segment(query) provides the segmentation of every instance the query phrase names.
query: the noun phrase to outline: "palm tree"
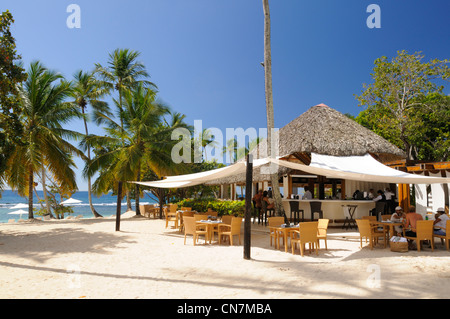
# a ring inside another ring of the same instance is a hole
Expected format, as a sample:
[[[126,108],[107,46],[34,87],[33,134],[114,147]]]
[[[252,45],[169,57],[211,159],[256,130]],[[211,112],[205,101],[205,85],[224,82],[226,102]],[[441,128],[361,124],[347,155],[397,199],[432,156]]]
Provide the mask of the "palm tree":
[[[271,42],[271,25],[269,5],[269,0],[263,0],[264,22],[264,59],[265,81],[266,110],[267,116],[267,128],[268,132],[267,141],[267,156],[272,157],[276,156],[275,150],[272,149],[272,145],[274,128],[274,112],[273,103],[272,80]],[[276,210],[279,215],[284,215],[284,212],[281,195],[279,188],[278,173],[276,168],[271,165],[271,181]]]
[[[32,62],[28,74],[28,79],[20,89],[20,99],[22,106],[22,112],[20,119],[23,125],[22,142],[16,145],[7,163],[7,179],[10,186],[22,195],[28,195],[29,201],[28,219],[33,219],[33,198],[34,176],[46,166],[60,188],[70,191],[76,190],[76,184],[75,173],[72,169],[75,165],[71,154],[83,155],[78,149],[65,140],[65,138],[75,139],[80,137],[79,133],[62,128],[62,125],[67,123],[75,117],[81,118],[81,114],[74,104],[63,102],[72,93],[71,84],[65,81],[61,75],[44,67],[40,62]]]
[[[230,164],[233,163],[235,163],[237,160],[238,142],[236,136],[232,138],[231,138],[226,141],[226,146],[223,147],[223,151],[222,154],[224,154],[228,153],[230,157]]]
[[[72,93],[73,102],[79,107],[83,115],[85,115],[88,104],[93,108],[94,112],[98,112],[107,114],[111,114],[107,103],[101,100],[101,99],[106,93],[104,88],[101,88],[93,73],[84,72],[80,70],[75,73],[74,76],[75,81]],[[87,176],[88,184],[88,192],[89,204],[92,214],[96,217],[102,217],[95,209],[92,203],[91,177]],[[86,137],[89,134],[86,117],[83,117]],[[87,162],[91,160],[91,152],[89,145],[87,147]]]
[[[168,108],[155,101],[155,92],[139,84],[133,91],[124,91],[122,120],[123,128],[111,118],[104,115],[101,116],[102,123],[107,124],[107,136],[88,137],[83,144],[103,147],[103,151],[98,154],[85,169],[85,175],[92,175],[99,171],[99,176],[94,184],[94,191],[98,193],[104,193],[115,187],[114,180],[125,181],[139,181],[143,171],[152,170],[159,176],[175,169],[171,157],[171,150],[173,142],[170,138],[171,130],[184,125],[178,115],[176,121],[172,121],[174,126],[167,125],[163,117],[169,114]],[[140,187],[135,184],[136,212],[139,216],[139,207]],[[116,99],[114,103],[119,103]]]
[[[123,98],[124,92],[131,89],[140,83],[149,88],[157,89],[156,85],[150,81],[146,80],[149,76],[143,64],[137,61],[140,55],[139,52],[127,49],[117,49],[109,55],[108,67],[104,67],[100,64],[96,64],[96,68],[95,73],[99,75],[101,81],[102,87],[106,88],[109,92],[118,91],[119,97],[117,105],[119,113],[120,125],[121,130],[124,130],[123,116],[124,118]],[[127,208],[131,210],[130,193],[129,187],[125,185],[125,190],[127,194]]]

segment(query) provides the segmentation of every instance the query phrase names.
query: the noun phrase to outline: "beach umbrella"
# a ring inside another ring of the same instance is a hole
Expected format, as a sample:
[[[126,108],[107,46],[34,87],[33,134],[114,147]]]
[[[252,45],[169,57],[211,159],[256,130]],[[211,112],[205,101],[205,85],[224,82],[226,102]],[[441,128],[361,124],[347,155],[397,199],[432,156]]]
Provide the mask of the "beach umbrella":
[[[21,204],[18,204],[10,208],[11,209],[17,209],[28,208],[28,204],[24,204],[20,203]]]
[[[63,201],[61,204],[65,205],[70,204],[77,204],[83,202],[80,200],[78,200],[71,198],[70,199]]]
[[[28,212],[23,210],[20,210],[13,212],[7,214],[11,215],[20,215],[20,219],[21,218],[23,214],[28,214]]]

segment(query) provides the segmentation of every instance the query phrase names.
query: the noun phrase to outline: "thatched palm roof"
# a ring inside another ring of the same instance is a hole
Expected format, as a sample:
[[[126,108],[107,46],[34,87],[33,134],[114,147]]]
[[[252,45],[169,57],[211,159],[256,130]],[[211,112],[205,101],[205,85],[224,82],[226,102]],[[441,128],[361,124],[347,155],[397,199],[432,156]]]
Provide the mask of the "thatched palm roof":
[[[397,158],[404,158],[405,154],[397,147],[375,133],[366,128],[339,112],[323,104],[314,106],[279,130],[279,151],[278,155],[284,157],[298,153],[314,153],[335,156],[362,156],[368,153],[379,155],[385,154]],[[264,140],[255,151],[258,157],[266,153],[266,140]]]
[[[277,156],[290,160],[292,159],[309,165],[310,154],[313,153],[336,156],[362,156],[369,153],[381,161],[396,160],[405,158],[404,152],[397,147],[375,133],[366,128],[339,112],[323,104],[314,106],[279,130],[279,144]],[[265,138],[252,152],[253,158],[263,158],[267,157],[267,141]],[[241,182],[245,182],[245,174],[224,179],[209,184],[223,184]],[[266,181],[270,179],[268,175],[260,174],[258,169],[254,174],[254,181]],[[290,171],[280,167],[279,176],[286,174]]]

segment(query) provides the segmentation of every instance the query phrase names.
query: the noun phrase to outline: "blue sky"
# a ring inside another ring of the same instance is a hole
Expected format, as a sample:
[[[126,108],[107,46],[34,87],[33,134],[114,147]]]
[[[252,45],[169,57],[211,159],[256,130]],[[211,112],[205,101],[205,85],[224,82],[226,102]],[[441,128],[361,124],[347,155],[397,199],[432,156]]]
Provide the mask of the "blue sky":
[[[49,68],[59,71],[69,79],[77,69],[91,70],[95,63],[106,64],[110,52],[117,48],[127,48],[141,52],[141,61],[145,64],[153,82],[159,86],[159,97],[175,111],[185,114],[190,125],[196,120],[203,120],[203,127],[232,128],[266,127],[266,122],[263,67],[259,63],[263,61],[263,13],[261,0],[139,0],[122,1],[48,0],[42,1],[20,0],[2,0],[0,7],[2,11],[9,9],[16,21],[12,31],[25,66],[34,60],[39,59]],[[324,103],[341,112],[356,115],[362,110],[353,95],[361,93],[362,84],[369,82],[374,60],[380,56],[395,57],[397,50],[422,51],[427,60],[433,58],[444,59],[450,57],[450,18],[450,2],[446,0],[421,1],[417,0],[341,0],[271,0],[273,82],[275,126],[282,127],[314,105]],[[66,26],[67,8],[72,2],[81,8],[81,29],[71,29]],[[369,15],[366,10],[370,4],[378,4],[381,9],[381,29],[369,29],[365,23]],[[80,190],[86,190],[86,182],[79,176],[78,181]],[[76,121],[70,127],[84,129]],[[103,133],[91,124],[91,132]],[[82,169],[83,163],[77,160],[77,165]]]

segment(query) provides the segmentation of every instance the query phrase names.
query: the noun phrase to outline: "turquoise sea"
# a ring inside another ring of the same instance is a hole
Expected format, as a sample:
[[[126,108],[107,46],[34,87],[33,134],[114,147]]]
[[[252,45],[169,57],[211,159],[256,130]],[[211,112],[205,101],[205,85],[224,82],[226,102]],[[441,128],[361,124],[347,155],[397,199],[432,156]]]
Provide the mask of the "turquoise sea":
[[[18,196],[16,192],[9,190],[5,190],[1,193],[0,204],[0,223],[6,223],[10,219],[15,219],[16,221],[21,218],[24,219],[28,219],[28,214],[21,215],[10,215],[9,213],[17,211],[17,209],[10,209],[17,204],[28,204],[28,198]],[[113,196],[112,194],[107,194],[99,197],[93,195],[92,199],[94,207],[98,213],[105,217],[108,217],[116,214],[117,196]],[[73,216],[83,215],[86,218],[94,218],[89,206],[88,191],[79,191],[72,196],[72,198],[83,201],[79,204],[69,205],[73,208],[74,212]],[[146,194],[143,198],[140,199],[140,204],[152,204],[156,202]],[[35,210],[41,207],[35,194],[34,196],[33,203]],[[126,213],[126,201],[123,201],[121,208],[122,213]],[[42,191],[38,191],[39,198],[43,199],[44,197]],[[132,199],[132,209],[135,210],[135,203]],[[28,211],[28,207],[21,210]],[[36,214],[35,212],[35,217],[40,217]]]

